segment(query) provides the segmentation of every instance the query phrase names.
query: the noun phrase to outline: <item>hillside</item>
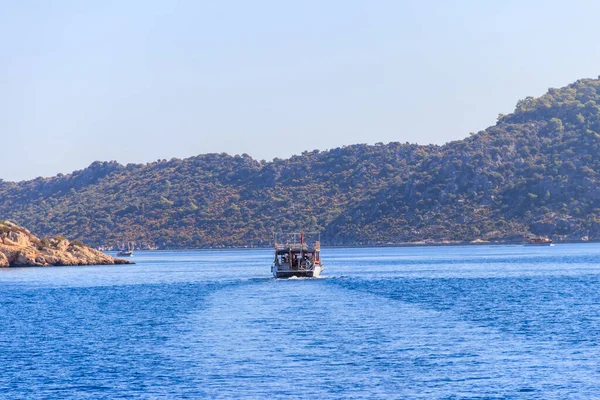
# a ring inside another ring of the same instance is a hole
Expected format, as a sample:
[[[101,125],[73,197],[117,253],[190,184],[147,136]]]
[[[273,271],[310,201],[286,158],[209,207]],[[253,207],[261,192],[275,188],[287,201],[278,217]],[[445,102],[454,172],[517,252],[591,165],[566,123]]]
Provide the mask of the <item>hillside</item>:
[[[347,146],[327,151],[305,152],[289,159],[260,162],[246,155],[209,154],[185,159],[160,160],[146,165],[121,165],[115,162],[96,162],[85,169],[71,174],[16,183],[0,181],[0,217],[17,222],[45,235],[63,235],[83,240],[93,245],[110,247],[127,242],[136,242],[138,246],[166,248],[241,246],[267,246],[273,230],[321,230],[324,243],[349,245],[398,243],[426,241],[510,240],[529,233],[552,236],[555,240],[600,239],[600,80],[584,79],[560,89],[551,89],[543,97],[520,100],[513,114],[500,116],[496,124],[465,139],[440,146],[423,146],[397,143]]]

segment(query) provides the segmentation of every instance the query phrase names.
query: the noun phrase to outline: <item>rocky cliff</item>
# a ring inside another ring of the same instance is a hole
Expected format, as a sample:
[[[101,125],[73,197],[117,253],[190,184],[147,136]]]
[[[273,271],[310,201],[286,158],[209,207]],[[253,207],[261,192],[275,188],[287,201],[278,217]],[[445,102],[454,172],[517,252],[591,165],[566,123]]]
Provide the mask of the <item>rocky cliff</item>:
[[[7,221],[0,221],[0,267],[23,266],[60,266],[93,265],[134,264],[125,260],[111,257],[99,251],[88,247],[77,241],[72,242],[62,237],[57,237],[50,239],[39,239],[26,229]]]

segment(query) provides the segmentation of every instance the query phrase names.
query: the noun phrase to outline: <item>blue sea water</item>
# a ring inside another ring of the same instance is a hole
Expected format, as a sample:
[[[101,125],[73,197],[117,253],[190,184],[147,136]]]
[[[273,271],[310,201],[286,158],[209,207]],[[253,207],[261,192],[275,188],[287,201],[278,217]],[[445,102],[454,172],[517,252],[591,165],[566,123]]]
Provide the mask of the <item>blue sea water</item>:
[[[383,248],[371,249],[323,249],[322,257],[327,268],[322,279],[276,280],[270,277],[271,251],[263,250],[161,252],[136,252],[133,266],[18,268],[0,270],[0,397],[10,399],[119,398],[288,398],[331,399],[370,398],[586,399],[600,398],[600,243],[547,247],[495,246]]]

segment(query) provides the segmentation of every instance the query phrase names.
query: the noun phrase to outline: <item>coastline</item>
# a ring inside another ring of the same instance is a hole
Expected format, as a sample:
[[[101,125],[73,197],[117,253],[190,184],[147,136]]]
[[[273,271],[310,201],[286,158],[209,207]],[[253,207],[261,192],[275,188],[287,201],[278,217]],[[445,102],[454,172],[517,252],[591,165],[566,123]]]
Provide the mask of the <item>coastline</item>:
[[[445,242],[423,243],[376,244],[352,245],[331,245],[323,244],[323,248],[333,249],[388,248],[419,247],[453,247],[476,246],[525,246],[527,242],[515,242],[509,241],[503,242],[496,241],[492,242]],[[136,250],[140,252],[175,252],[198,251],[232,251],[255,250],[272,250],[273,246],[258,246],[254,247],[246,246],[240,247],[236,245],[231,247],[212,247],[190,248],[168,248],[142,249]],[[600,240],[579,241],[575,240],[565,240],[556,242],[553,244],[593,244],[600,243]],[[114,250],[103,251],[105,254],[116,253]],[[536,247],[535,245],[529,247]]]

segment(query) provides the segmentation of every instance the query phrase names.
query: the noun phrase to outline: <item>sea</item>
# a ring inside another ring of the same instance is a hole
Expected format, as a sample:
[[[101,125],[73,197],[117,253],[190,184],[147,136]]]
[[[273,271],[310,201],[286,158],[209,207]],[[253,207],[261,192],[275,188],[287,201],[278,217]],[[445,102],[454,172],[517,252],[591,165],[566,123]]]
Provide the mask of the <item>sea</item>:
[[[11,268],[0,270],[0,398],[13,399],[364,399],[600,399],[600,243],[547,246],[468,246],[322,249],[324,276],[317,279],[273,279],[270,272],[272,250],[159,251],[135,252],[136,265],[108,266]]]

